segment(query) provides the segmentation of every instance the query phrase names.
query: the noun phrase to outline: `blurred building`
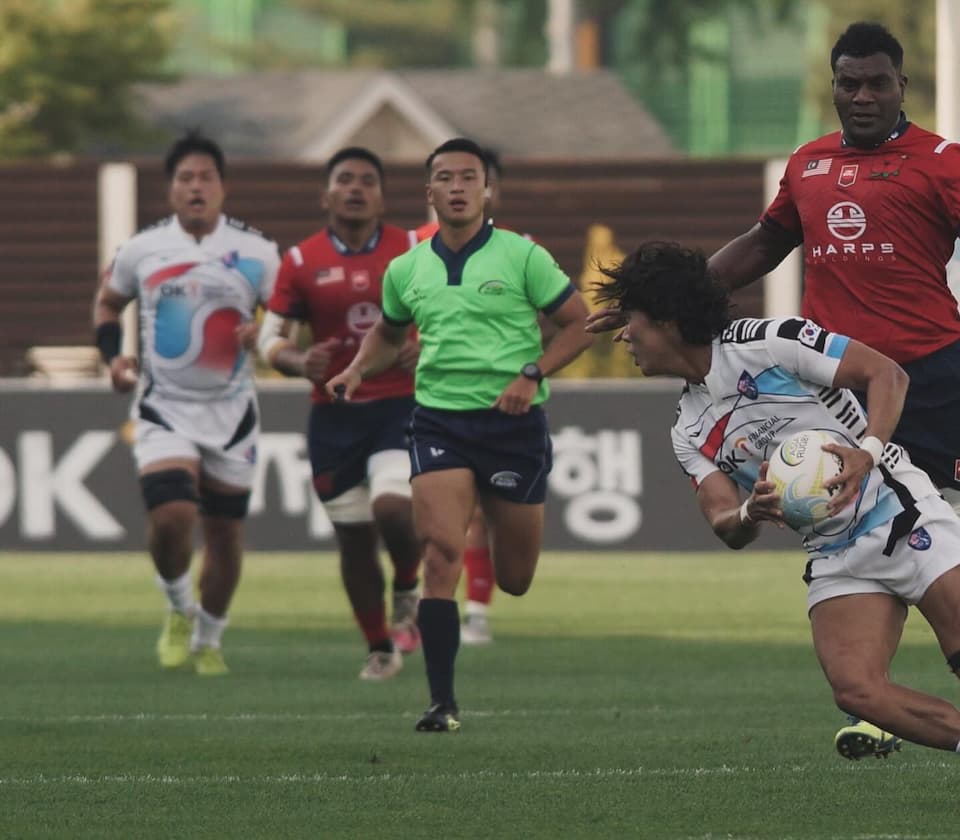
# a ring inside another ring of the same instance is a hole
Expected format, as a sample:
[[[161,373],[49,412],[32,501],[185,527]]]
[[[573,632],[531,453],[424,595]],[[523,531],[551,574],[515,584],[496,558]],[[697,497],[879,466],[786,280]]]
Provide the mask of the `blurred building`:
[[[673,156],[675,152],[665,130],[611,72],[600,70],[560,76],[531,68],[433,69],[385,71],[363,69],[274,71],[240,75],[186,77],[176,84],[141,87],[146,119],[172,135],[197,127],[217,139],[231,156],[311,162],[323,161],[346,144],[367,146],[388,160],[420,162],[440,143],[453,136],[467,136],[510,157],[558,159],[630,159]]]

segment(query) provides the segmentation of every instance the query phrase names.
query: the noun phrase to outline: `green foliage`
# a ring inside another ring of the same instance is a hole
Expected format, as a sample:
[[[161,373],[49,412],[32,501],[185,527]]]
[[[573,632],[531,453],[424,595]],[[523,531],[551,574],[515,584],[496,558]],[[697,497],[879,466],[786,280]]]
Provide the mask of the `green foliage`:
[[[391,67],[410,66],[453,66],[467,64],[469,57],[470,30],[473,19],[474,0],[333,0],[286,0],[290,6],[335,22],[347,28],[350,47],[350,64],[357,66]]]
[[[54,0],[3,0],[0,12],[0,159],[77,152],[93,144],[142,139],[145,130],[135,117],[133,83],[164,78],[161,71],[173,34],[169,0]]]

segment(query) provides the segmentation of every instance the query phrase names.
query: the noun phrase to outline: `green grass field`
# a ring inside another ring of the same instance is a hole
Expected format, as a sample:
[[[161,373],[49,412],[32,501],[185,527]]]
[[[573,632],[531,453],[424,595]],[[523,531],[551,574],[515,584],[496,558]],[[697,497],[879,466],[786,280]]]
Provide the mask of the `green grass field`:
[[[250,555],[225,640],[230,677],[203,680],[187,672],[160,673],[152,652],[163,608],[143,555],[0,555],[0,838],[564,838],[914,840],[957,838],[959,757],[908,745],[889,761],[845,762],[832,750],[833,733],[842,723],[809,645],[800,556],[731,554],[546,555],[530,595],[518,600],[499,594],[492,612],[496,642],[486,649],[462,648],[457,670],[463,729],[456,735],[415,734],[412,723],[427,701],[421,656],[412,656],[398,679],[381,685],[356,680],[365,650],[351,622],[331,555]],[[913,614],[894,671],[895,678],[953,699],[958,691],[924,622]]]

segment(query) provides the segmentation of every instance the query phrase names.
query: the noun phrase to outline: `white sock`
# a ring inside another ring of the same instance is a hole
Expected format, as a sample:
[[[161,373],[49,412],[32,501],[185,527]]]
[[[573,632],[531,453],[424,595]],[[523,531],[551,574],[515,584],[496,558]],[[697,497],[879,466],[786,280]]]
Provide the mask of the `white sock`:
[[[222,635],[228,622],[227,617],[217,618],[206,612],[203,608],[198,606],[195,613],[194,626],[191,642],[191,649],[196,650],[203,647],[220,648]]]
[[[156,579],[159,587],[164,591],[171,609],[188,616],[192,616],[196,607],[192,580],[188,569],[180,578],[169,581],[158,575]]]
[[[484,603],[471,600],[467,600],[465,607],[465,611],[466,615],[486,616],[488,611],[488,605]]]

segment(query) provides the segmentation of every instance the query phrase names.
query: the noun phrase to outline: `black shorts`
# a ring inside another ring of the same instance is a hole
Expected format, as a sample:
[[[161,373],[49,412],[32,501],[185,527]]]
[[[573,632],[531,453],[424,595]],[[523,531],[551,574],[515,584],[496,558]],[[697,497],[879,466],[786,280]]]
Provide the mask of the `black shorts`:
[[[408,448],[406,431],[415,402],[412,396],[353,403],[314,404],[310,413],[307,436],[314,486],[318,496],[323,502],[333,499],[367,479],[367,463],[371,455],[386,450],[404,450]]]
[[[525,415],[509,415],[494,409],[451,411],[428,408],[417,405],[411,418],[409,440],[412,477],[431,471],[459,468],[472,469],[479,489],[516,503],[541,504],[546,497],[547,477],[552,467],[552,446],[543,409],[536,405]]]
[[[937,486],[960,489],[960,342],[955,342],[927,356],[901,365],[911,378],[903,411],[892,440],[905,448],[914,463],[928,473]],[[858,398],[865,404],[865,396],[859,393]]]

